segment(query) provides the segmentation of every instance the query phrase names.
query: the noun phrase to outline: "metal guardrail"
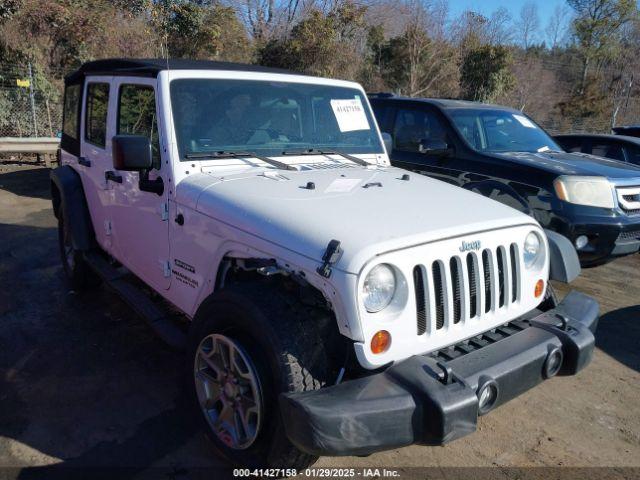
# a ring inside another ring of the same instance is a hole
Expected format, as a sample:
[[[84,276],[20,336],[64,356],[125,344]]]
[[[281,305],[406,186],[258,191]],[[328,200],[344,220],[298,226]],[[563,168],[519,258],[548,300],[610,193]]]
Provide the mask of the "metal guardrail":
[[[0,137],[0,154],[36,154],[39,161],[43,160],[46,166],[51,166],[55,161],[57,151],[59,147],[60,139],[55,137],[18,138],[16,137]]]

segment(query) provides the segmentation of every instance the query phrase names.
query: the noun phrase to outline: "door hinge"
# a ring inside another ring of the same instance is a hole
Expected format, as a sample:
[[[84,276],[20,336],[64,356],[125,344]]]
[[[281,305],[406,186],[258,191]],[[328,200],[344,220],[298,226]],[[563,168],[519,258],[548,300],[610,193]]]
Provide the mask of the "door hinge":
[[[163,274],[164,278],[169,278],[171,275],[171,271],[170,262],[168,261],[162,261]]]
[[[168,202],[165,202],[161,204],[160,209],[161,213],[161,217],[162,221],[167,221],[169,217],[169,207]]]
[[[105,234],[108,236],[110,236],[112,232],[112,225],[110,220],[105,220],[104,223]]]

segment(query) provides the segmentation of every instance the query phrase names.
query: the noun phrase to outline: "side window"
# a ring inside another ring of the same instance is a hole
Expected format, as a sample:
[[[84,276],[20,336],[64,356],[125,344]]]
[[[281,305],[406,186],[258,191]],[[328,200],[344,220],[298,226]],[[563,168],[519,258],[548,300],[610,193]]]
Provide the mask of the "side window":
[[[155,92],[153,87],[147,85],[125,84],[120,87],[118,106],[117,134],[140,135],[146,136],[150,139],[152,147],[152,155],[154,168],[159,169],[161,165],[156,113]]]
[[[71,138],[75,140],[79,140],[79,124],[78,119],[81,88],[80,84],[68,85],[65,90],[63,112],[63,133]]]
[[[421,141],[438,140],[442,140],[446,141],[446,133],[440,121],[433,112],[429,111],[414,109],[399,109],[397,113],[393,133],[394,149],[402,151],[413,152],[419,152],[419,146]]]
[[[607,144],[602,142],[595,141],[592,145],[592,155],[610,158],[617,160],[623,161],[625,160],[621,145],[615,143],[611,144]]]
[[[87,88],[87,96],[85,110],[85,139],[89,142],[99,147],[104,148],[106,143],[107,115],[109,94],[109,84],[105,83],[90,83]]]

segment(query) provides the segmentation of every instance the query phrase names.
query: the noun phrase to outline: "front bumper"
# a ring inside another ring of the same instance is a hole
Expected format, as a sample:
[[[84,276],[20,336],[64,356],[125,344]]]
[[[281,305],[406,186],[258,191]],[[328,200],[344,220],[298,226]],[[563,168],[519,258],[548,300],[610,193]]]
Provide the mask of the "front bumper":
[[[640,249],[640,215],[617,214],[612,216],[604,215],[588,215],[579,213],[592,207],[573,207],[571,215],[564,219],[558,218],[548,227],[569,238],[574,245],[577,238],[584,235],[588,240],[588,244],[578,252],[582,266],[586,267],[599,265],[617,257],[637,253]]]
[[[517,396],[554,374],[550,369],[550,357],[558,359],[557,351],[563,352],[558,375],[574,375],[591,361],[595,341],[593,333],[597,326],[599,306],[595,300],[578,292],[572,292],[554,309],[516,326],[497,329],[452,350],[440,351],[437,356],[414,356],[379,373],[315,391],[283,394],[280,398],[280,406],[288,438],[300,449],[313,455],[362,455],[412,444],[441,445],[475,431],[479,416]],[[497,391],[494,402],[482,409],[479,404],[480,391],[486,386]]]

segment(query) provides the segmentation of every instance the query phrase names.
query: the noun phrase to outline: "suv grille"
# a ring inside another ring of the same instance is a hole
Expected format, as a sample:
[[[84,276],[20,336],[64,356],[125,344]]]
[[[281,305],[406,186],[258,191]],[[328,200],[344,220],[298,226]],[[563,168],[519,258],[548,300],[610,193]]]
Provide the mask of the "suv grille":
[[[636,186],[632,187],[617,187],[618,202],[621,208],[629,214],[634,215],[640,213],[640,186]]]
[[[640,240],[640,230],[632,230],[634,231],[629,231],[620,233],[618,239],[618,241],[631,241]]]
[[[487,248],[477,253],[473,252],[453,256],[446,260],[437,260],[428,265],[416,265],[413,270],[414,290],[417,315],[416,321],[417,335],[431,334],[444,328],[468,319],[480,318],[491,311],[505,309],[518,300],[520,293],[520,279],[518,247],[516,243],[491,249]]]

